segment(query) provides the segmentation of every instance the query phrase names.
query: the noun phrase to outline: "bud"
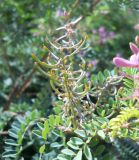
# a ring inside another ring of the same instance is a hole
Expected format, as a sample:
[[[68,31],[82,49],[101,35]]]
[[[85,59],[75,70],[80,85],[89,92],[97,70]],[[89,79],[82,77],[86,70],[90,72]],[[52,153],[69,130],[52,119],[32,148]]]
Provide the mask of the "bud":
[[[135,39],[136,44],[139,45],[139,36],[136,36]]]
[[[136,24],[134,27],[134,29],[139,30],[139,24]]]
[[[67,17],[69,16],[69,13],[65,11],[64,12],[64,16]]]
[[[139,53],[139,49],[135,44],[130,42],[129,44],[130,48],[133,53],[134,54],[138,54]]]

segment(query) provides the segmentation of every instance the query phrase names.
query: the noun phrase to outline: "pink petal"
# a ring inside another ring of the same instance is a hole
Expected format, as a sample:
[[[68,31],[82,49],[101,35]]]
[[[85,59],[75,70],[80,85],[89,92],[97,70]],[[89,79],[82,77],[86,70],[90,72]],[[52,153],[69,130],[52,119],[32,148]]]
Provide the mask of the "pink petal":
[[[139,66],[139,65],[135,64],[134,63],[130,61],[119,57],[115,57],[113,60],[113,63],[118,67],[131,67],[138,68]]]
[[[133,64],[139,65],[139,54],[133,54],[130,58],[130,62],[135,63]]]
[[[130,42],[130,44],[129,42],[130,48],[133,53],[134,54],[138,54],[139,53],[139,49],[135,44]]]

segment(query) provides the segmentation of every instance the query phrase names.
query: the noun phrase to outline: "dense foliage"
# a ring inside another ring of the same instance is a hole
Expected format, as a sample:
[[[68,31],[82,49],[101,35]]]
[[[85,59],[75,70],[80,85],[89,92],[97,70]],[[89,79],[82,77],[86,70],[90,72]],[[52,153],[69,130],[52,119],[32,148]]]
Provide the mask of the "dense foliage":
[[[0,42],[0,52],[1,56],[0,63],[1,70],[0,71],[0,142],[0,159],[7,160],[90,160],[139,160],[139,105],[138,74],[139,36],[137,36],[139,28],[138,22],[138,1],[100,0],[87,1],[77,0],[58,1],[44,0],[37,1],[29,0],[20,1],[12,0],[6,0],[1,2],[0,9],[0,33],[1,37]],[[131,52],[133,53],[129,60],[125,60],[130,56]],[[135,44],[133,41],[136,35]],[[128,45],[131,40],[133,42]]]

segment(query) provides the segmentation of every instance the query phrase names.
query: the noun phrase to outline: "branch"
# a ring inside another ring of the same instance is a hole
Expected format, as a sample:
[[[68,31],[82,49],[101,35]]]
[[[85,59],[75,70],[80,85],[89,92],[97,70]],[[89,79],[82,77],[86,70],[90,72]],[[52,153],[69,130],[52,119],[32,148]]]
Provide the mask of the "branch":
[[[8,131],[2,131],[4,132],[0,132],[0,136],[3,136],[8,135]]]
[[[10,92],[8,97],[9,97],[5,105],[4,106],[4,110],[9,110],[10,105],[15,97],[17,98],[18,96],[18,98],[21,97],[21,96],[26,89],[30,86],[32,79],[32,77],[36,70],[37,69],[33,68],[29,75],[24,81],[21,86],[20,84],[19,86],[19,81],[23,79],[23,77],[25,77],[25,75],[23,76],[24,75],[20,75],[15,82],[11,90],[11,92]],[[46,54],[42,57],[42,61],[43,61],[47,58],[47,54]]]

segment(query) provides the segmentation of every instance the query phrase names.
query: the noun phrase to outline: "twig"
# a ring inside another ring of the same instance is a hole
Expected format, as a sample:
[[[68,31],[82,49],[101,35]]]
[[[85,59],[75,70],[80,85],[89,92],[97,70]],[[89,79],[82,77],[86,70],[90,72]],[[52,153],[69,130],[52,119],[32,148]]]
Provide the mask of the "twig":
[[[23,76],[21,74],[21,76],[16,79],[18,80],[16,80],[14,85],[13,86],[11,91],[8,97],[9,97],[4,107],[4,110],[8,110],[13,98],[14,98],[18,91],[18,84],[19,86],[18,82],[22,79]]]
[[[8,131],[2,131],[4,132],[0,132],[0,135],[5,136],[3,135],[8,135]]]
[[[8,97],[9,97],[4,107],[4,110],[8,110],[10,106],[10,105],[15,97],[17,98],[17,97],[19,98],[23,93],[30,85],[31,83],[32,77],[36,70],[37,69],[33,68],[28,77],[22,84],[23,85],[19,86],[19,81],[22,80],[25,75],[23,76],[24,75],[19,76],[15,82],[15,84],[14,84]],[[45,54],[42,59],[43,62],[46,58],[48,56],[46,55],[48,54]]]

